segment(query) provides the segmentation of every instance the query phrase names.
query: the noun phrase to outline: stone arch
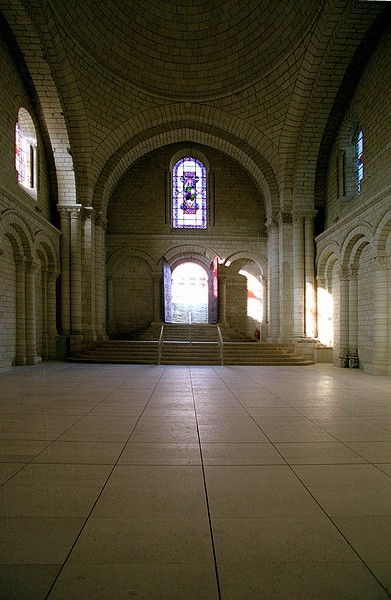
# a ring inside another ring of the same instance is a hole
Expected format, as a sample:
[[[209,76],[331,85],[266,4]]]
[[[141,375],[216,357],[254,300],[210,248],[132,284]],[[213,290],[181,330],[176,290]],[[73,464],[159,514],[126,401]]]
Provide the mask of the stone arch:
[[[356,260],[357,254],[362,247],[371,243],[373,236],[369,225],[363,224],[356,227],[348,234],[343,243],[341,248],[340,259],[341,267],[347,267],[352,261]]]
[[[8,237],[12,244],[15,257],[22,257],[32,260],[34,255],[34,245],[32,232],[29,226],[19,215],[15,210],[9,209],[4,212],[0,219],[0,231],[4,235]]]
[[[374,251],[375,255],[383,254],[386,250],[387,241],[391,233],[391,209],[389,209],[383,217],[377,227],[374,238]]]
[[[22,72],[31,97],[36,99],[34,108],[40,122],[40,127],[45,145],[46,154],[50,159],[49,169],[53,185],[53,192],[58,192],[58,202],[64,204],[75,204],[77,195],[76,186],[75,171],[66,121],[59,93],[52,76],[52,72],[46,57],[50,54],[59,69],[63,70],[67,61],[65,52],[59,52],[58,48],[61,43],[61,38],[55,31],[55,26],[51,12],[46,2],[30,2],[31,16],[26,10],[21,0],[2,3],[1,10],[12,32],[8,32],[8,37],[14,55]],[[45,41],[38,36],[34,21],[31,15],[39,22],[40,32],[45,31]],[[68,67],[68,74],[73,71]],[[61,65],[57,56],[61,57]],[[37,52],[37,47],[43,51]]]
[[[238,260],[247,260],[256,264],[260,271],[262,275],[265,279],[267,276],[268,263],[267,258],[262,255],[252,252],[237,252],[225,257],[223,265],[228,266],[232,263]]]
[[[165,252],[159,263],[165,258],[173,271],[176,266],[185,262],[195,262],[208,270],[213,260],[217,255],[216,252],[209,248],[190,244],[189,245],[177,246],[174,247]]]
[[[107,159],[98,177],[94,195],[94,206],[98,212],[106,213],[109,200],[114,189],[119,180],[132,163],[147,152],[168,144],[186,141],[207,145],[228,155],[244,168],[260,191],[265,202],[266,214],[270,214],[279,207],[279,194],[275,176],[279,163],[274,145],[262,133],[237,119],[219,111],[206,110],[203,106],[197,111],[190,106],[173,106],[171,115],[162,110],[157,120],[155,113],[151,113],[151,120],[144,131],[140,126],[140,118],[132,130],[130,121],[113,132],[114,140],[108,140],[103,156],[96,153],[100,160]],[[112,154],[107,157],[107,148],[112,149]],[[132,138],[129,139],[128,131],[132,131]],[[157,121],[156,126],[150,124]],[[227,127],[227,118],[230,128]]]

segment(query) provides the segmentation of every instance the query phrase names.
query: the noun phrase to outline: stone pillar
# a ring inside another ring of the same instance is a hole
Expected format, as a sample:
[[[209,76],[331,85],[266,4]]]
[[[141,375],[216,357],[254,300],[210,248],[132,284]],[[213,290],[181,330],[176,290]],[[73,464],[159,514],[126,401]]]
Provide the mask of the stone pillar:
[[[266,222],[268,238],[268,284],[267,307],[267,311],[269,324],[268,331],[270,341],[277,342],[279,334],[279,311],[278,307],[279,299],[279,247],[278,222],[276,218],[272,218]]]
[[[358,271],[354,267],[350,265],[348,270],[349,292],[349,368],[356,368],[359,366],[358,351]]]
[[[29,260],[26,264],[26,277],[25,281],[26,297],[26,357],[28,365],[33,365],[42,361],[42,359],[37,353],[36,322],[36,298],[35,275],[37,264],[34,260]]]
[[[305,323],[305,335],[312,338],[317,336],[317,321],[316,317],[317,313],[317,309],[315,283],[315,255],[314,232],[314,220],[316,213],[309,214],[306,214],[304,220],[304,244],[305,252],[304,256],[305,274],[305,304],[306,308]]]
[[[84,208],[83,257],[83,279],[85,286],[85,291],[83,294],[83,341],[92,342],[96,340],[96,334],[95,321],[96,323],[95,290],[96,286],[95,279],[95,210],[91,207]]]
[[[107,279],[107,330],[110,336],[114,333],[115,325],[114,321],[113,302],[114,295],[113,292],[113,279],[111,275]]]
[[[153,274],[153,299],[154,323],[158,323],[162,322],[161,308],[162,304],[161,299],[162,288],[161,281],[161,272]]]
[[[106,223],[102,217],[101,213],[96,214],[95,227],[95,322],[96,334],[98,339],[103,339],[106,334],[106,327],[105,318],[106,304],[105,300],[106,290],[106,271],[105,267],[106,263],[105,235],[106,227]]]
[[[227,305],[226,294],[227,274],[219,272],[218,277],[218,320],[219,324],[223,325],[227,325]],[[222,267],[219,268],[222,270]]]
[[[279,336],[278,341],[282,343],[291,343],[293,336],[293,280],[292,265],[293,261],[292,240],[292,214],[283,212],[279,214],[279,304]]]
[[[389,291],[388,272],[387,268],[388,264],[388,260],[386,255],[378,255],[374,260],[374,267],[373,288],[374,292],[373,311],[373,346],[372,359],[371,363],[365,366],[365,371],[372,374],[379,375],[388,375],[389,366],[388,361],[389,352],[388,351],[388,313]]]
[[[18,366],[23,366],[27,364],[26,337],[26,308],[25,304],[26,296],[26,280],[25,257],[19,256],[15,258],[16,268],[16,353],[15,364]]]
[[[82,209],[81,205],[74,205],[70,211],[70,220],[71,242],[70,252],[71,264],[71,275],[70,279],[71,287],[71,334],[74,336],[81,336],[82,330],[82,267],[81,244],[81,225]]]
[[[70,225],[70,207],[59,206],[58,208],[61,220],[61,232],[62,232],[60,244],[61,260],[61,333],[68,336],[71,332],[71,298],[70,275],[70,248],[71,244]]]
[[[340,333],[339,356],[339,367],[348,367],[349,343],[349,280],[346,268],[342,267],[339,274],[340,286],[339,327]]]
[[[56,341],[57,337],[56,316],[56,281],[59,274],[54,271],[48,271],[46,274],[46,280],[47,300],[46,304],[47,310],[46,324],[47,322],[47,359],[52,360],[56,359]]]
[[[304,255],[304,217],[300,214],[294,214],[292,218],[293,242],[293,324],[293,333],[295,338],[303,338],[305,335],[305,286]]]

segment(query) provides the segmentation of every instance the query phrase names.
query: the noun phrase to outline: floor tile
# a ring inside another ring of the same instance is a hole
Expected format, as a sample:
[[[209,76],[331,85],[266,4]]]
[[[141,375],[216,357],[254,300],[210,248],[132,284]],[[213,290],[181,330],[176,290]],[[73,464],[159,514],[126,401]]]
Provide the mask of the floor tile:
[[[61,568],[61,564],[56,565],[54,564],[26,564],[22,565],[8,564],[0,565],[0,596],[2,600],[45,600],[53,582]]]
[[[266,562],[271,563],[317,563],[360,562],[356,554],[338,531],[324,515],[318,517],[288,518],[212,518],[212,526],[217,558],[217,565],[227,563],[233,564],[252,563],[261,564]]]
[[[67,463],[90,464],[114,464],[117,460],[124,446],[124,443],[85,441],[87,442],[69,441],[55,441],[35,458],[33,462],[42,463]]]
[[[319,515],[321,511],[316,503],[288,466],[248,466],[244,467],[232,466],[207,466],[205,470],[207,490],[211,516],[215,518],[277,517]]]
[[[277,442],[275,445],[288,464],[294,465],[297,464],[335,464],[358,463],[364,463],[368,461],[340,442],[307,442],[281,443]]]
[[[81,518],[45,517],[1,517],[0,522],[0,564],[59,564],[64,562],[73,544],[83,525],[85,519]]]
[[[364,565],[357,563],[329,562],[321,563],[277,563],[271,564],[266,562],[262,564],[219,564],[219,575],[222,599],[229,600],[293,600],[386,600],[389,596]]]
[[[68,597],[77,600],[128,600],[133,597],[145,600],[218,600],[218,593],[214,567],[210,564],[116,564],[76,565],[66,565],[60,575],[48,600],[63,600]]]
[[[257,465],[280,464],[285,464],[284,460],[280,454],[270,442],[263,443],[202,443],[202,449],[203,463],[206,465]]]
[[[209,525],[207,519],[141,519],[119,518],[90,518],[76,544],[69,558],[69,565],[100,564],[190,564],[199,563],[213,564],[213,555],[210,536]]]
[[[199,444],[193,443],[141,443],[129,442],[125,447],[119,459],[119,464],[140,465],[201,465],[201,458]]]
[[[121,517],[166,519],[165,518],[207,517],[207,510],[203,478],[201,468],[197,466],[138,466],[118,465],[114,470],[93,511],[93,516],[102,518],[110,514]]]

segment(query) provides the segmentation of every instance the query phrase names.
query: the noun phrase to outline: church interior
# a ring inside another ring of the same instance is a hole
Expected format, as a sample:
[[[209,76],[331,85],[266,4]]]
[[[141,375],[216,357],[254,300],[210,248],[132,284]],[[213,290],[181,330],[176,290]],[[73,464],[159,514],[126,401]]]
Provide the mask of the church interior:
[[[383,0],[163,0],[91,2],[48,0],[0,0],[0,490],[0,597],[5,600],[106,599],[183,600],[382,600],[391,597],[390,487],[391,480],[391,2]]]

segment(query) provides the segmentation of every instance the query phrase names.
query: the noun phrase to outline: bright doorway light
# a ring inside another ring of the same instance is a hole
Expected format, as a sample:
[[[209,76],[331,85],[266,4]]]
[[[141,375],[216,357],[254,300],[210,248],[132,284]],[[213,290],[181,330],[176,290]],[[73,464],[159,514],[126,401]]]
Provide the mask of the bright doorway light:
[[[188,262],[180,265],[173,270],[172,275],[172,296],[173,322],[184,322],[201,323],[208,322],[208,278],[206,270],[196,263]]]

